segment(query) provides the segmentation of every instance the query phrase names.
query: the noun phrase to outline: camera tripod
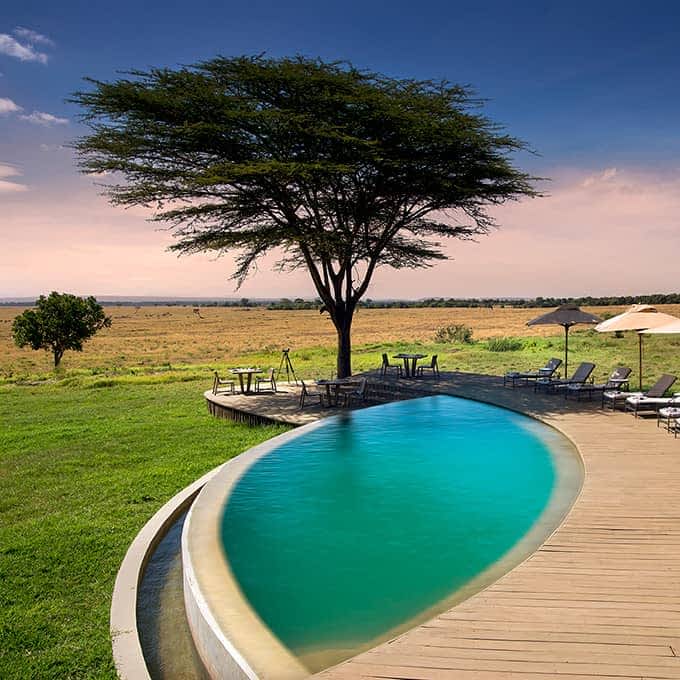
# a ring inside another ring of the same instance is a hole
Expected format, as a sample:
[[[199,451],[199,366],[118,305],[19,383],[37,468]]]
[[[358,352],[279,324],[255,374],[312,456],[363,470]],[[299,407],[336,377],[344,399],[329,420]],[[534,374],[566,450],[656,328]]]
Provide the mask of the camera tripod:
[[[289,354],[290,349],[283,349],[280,363],[278,371],[278,376],[280,380],[284,368],[286,373],[287,382],[290,382],[290,376],[292,375],[295,385],[299,384],[298,383],[296,375]]]

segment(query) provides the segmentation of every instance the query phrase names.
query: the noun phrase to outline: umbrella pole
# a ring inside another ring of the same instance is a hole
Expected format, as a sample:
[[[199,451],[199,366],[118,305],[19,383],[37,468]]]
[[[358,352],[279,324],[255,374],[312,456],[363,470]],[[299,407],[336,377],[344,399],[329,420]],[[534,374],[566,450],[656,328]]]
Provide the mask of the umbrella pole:
[[[565,364],[564,373],[565,379],[569,378],[568,377],[568,348],[569,326],[565,325],[565,357],[564,366]]]
[[[639,341],[639,390],[642,391],[642,371],[643,349],[643,338],[642,334],[638,333]]]

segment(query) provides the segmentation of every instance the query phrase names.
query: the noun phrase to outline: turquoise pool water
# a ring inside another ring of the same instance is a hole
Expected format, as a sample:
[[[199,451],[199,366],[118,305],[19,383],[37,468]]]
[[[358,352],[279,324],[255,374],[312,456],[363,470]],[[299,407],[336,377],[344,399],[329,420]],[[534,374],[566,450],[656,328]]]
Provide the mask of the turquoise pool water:
[[[247,600],[272,632],[313,670],[351,655],[441,602],[503,556],[531,527],[547,505],[556,482],[556,469],[548,447],[536,433],[537,424],[524,416],[477,402],[438,395],[339,415],[259,459],[238,481],[223,512],[222,535],[227,560]]]

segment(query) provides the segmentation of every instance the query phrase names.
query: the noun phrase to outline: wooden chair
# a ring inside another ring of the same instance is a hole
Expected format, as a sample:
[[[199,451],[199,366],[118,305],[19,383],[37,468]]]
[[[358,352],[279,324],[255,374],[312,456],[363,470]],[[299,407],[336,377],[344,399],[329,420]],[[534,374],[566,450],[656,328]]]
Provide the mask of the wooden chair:
[[[220,378],[218,372],[214,370],[214,377],[212,391],[215,395],[222,391],[227,391],[232,394],[234,393],[235,389],[235,381],[231,379],[227,378]],[[221,390],[224,385],[225,389]]]
[[[424,371],[432,371],[433,377],[439,377],[438,355],[433,355],[429,366],[426,365],[417,367],[418,375],[422,377],[424,375]]]
[[[256,376],[255,391],[259,393],[264,385],[266,390],[269,391],[276,392],[277,388],[275,376],[275,368],[270,368],[268,372],[267,377],[262,377]]]
[[[352,406],[355,403],[363,404],[366,400],[367,379],[362,379],[358,385],[354,389],[344,392],[343,406],[347,408]]]
[[[299,409],[303,409],[305,406],[307,401],[315,397],[319,399],[319,404],[323,407],[325,407],[324,397],[324,393],[320,391],[313,390],[308,387],[302,379],[301,382],[301,390],[299,404]]]
[[[387,353],[382,353],[382,362],[380,372],[381,377],[385,377],[390,369],[396,369],[398,377],[401,377],[402,373],[402,366],[399,364],[390,364]]]

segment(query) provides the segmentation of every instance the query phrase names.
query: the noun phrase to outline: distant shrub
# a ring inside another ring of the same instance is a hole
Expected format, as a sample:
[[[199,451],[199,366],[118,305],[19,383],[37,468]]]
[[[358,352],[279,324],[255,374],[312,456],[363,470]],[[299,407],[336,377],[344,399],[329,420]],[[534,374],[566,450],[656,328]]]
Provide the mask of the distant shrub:
[[[473,329],[462,324],[449,325],[451,326],[440,327],[436,332],[433,340],[438,343],[457,343],[472,344]]]
[[[96,389],[101,388],[109,388],[115,386],[116,382],[114,379],[99,379],[94,381],[89,386]]]
[[[498,352],[517,351],[523,349],[524,345],[523,341],[521,339],[509,337],[493,337],[488,340],[487,349],[492,352]]]

